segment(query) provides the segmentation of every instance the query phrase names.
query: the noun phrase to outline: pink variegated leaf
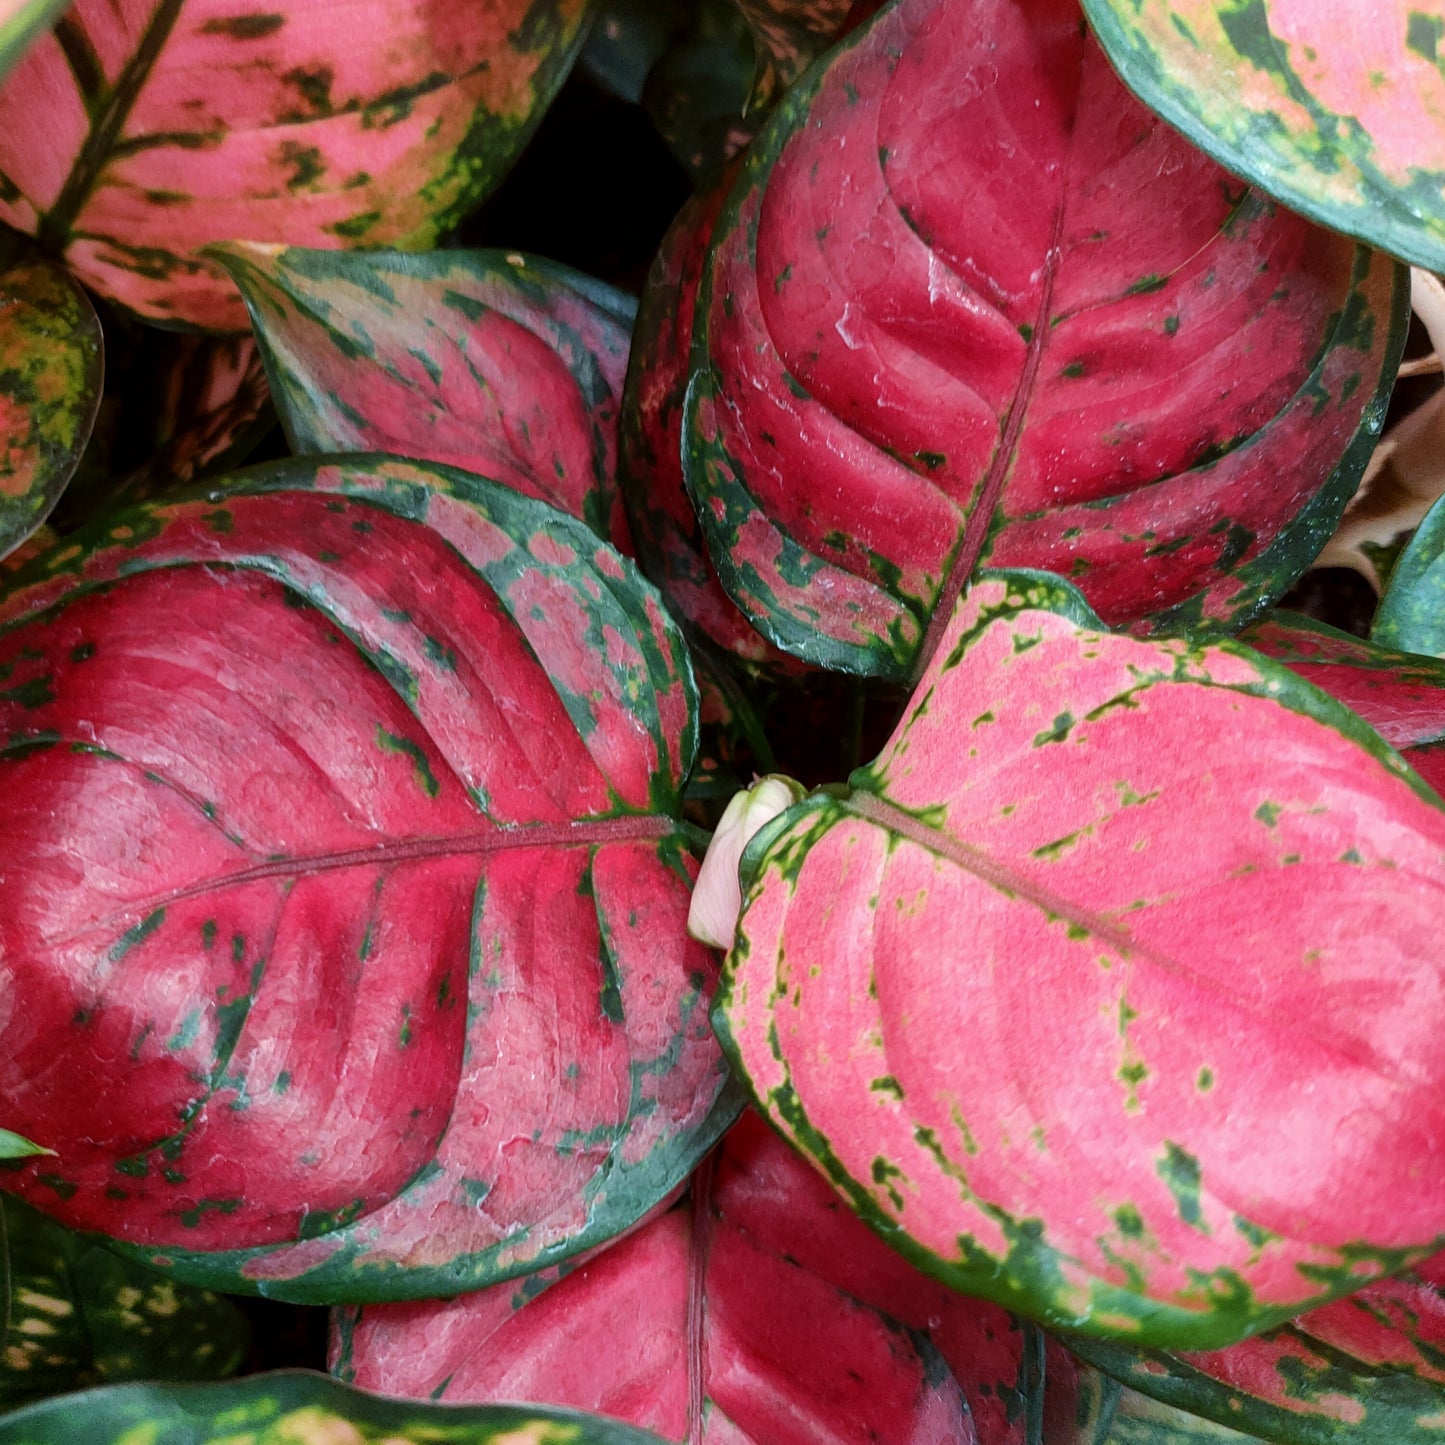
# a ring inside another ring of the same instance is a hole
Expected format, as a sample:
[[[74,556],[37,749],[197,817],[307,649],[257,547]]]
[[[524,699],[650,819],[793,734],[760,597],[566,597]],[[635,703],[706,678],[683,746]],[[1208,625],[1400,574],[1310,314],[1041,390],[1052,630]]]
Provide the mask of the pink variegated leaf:
[[[15,550],[44,523],[76,469],[91,434],[102,394],[103,344],[99,323],[86,295],[62,268],[47,261],[22,263],[0,273],[0,559]]]
[[[38,36],[69,4],[71,0],[0,0],[0,81],[4,78]]]
[[[683,932],[693,869],[678,816],[695,740],[695,693],[681,637],[633,567],[572,518],[467,474],[390,457],[260,468],[201,498],[126,510],[29,563],[0,598],[0,857],[0,1000],[24,999],[0,1033],[0,1119],[55,1151],[0,1180],[63,1224],[107,1233],[133,1256],[194,1282],[306,1301],[411,1297],[469,1288],[534,1270],[612,1237],[674,1190],[731,1117],[723,1067],[705,1017],[715,966]]]
[[[963,1298],[917,1272],[871,1236],[791,1150],[750,1113],[729,1133],[716,1158],[695,1177],[691,1205],[671,1212],[569,1272],[442,1302],[374,1306],[337,1312],[333,1334],[333,1368],[349,1381],[389,1394],[456,1401],[532,1398],[614,1416],[675,1441],[762,1445],[797,1445],[822,1439],[962,1445],[1038,1445],[1042,1419],[1042,1341],[1039,1332],[985,1302]]]
[[[543,500],[583,520],[623,550],[631,550],[617,486],[617,417],[635,305],[629,297],[564,266],[502,251],[445,251],[422,256],[231,245],[212,252],[228,267],[247,302],[289,442],[300,455],[379,450],[453,464]]]
[[[721,581],[742,610],[778,646],[825,667],[901,681],[915,676],[931,653],[965,582],[980,564],[1045,568],[1073,578],[1110,626],[1224,632],[1242,624],[1293,582],[1331,532],[1371,452],[1403,337],[1408,288],[1404,268],[1293,216],[1227,175],[1128,95],[1084,27],[1077,0],[898,0],[839,46],[787,94],[756,143],[717,224],[698,301],[684,438],[687,484]]]
[[[877,760],[839,789],[814,794],[763,829],[743,856],[744,908],[713,1022],[762,1106],[872,1225],[928,1272],[1050,1324],[1163,1349],[1215,1349],[1422,1259],[1445,1234],[1445,1202],[1425,1161],[1445,1145],[1445,981],[1434,926],[1445,900],[1445,812],[1439,799],[1357,715],[1250,648],[1110,636],[1074,588],[1042,573],[987,574],[961,602],[907,714]]]
[[[490,5],[438,5],[426,0],[396,0],[360,12],[339,0],[77,0],[51,36],[39,39],[0,91],[0,220],[36,237],[93,288],[144,318],[217,330],[244,329],[245,308],[220,268],[196,254],[207,243],[235,239],[329,247],[430,247],[495,187],[520,150],[569,69],[583,35],[588,0],[502,0]]]

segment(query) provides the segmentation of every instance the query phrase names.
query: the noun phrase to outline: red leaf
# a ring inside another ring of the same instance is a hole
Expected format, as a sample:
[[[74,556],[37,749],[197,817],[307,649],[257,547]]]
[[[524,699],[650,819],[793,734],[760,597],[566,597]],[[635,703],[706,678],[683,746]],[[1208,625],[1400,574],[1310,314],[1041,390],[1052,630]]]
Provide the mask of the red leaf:
[[[1282,210],[1233,180],[1128,96],[1083,27],[1076,0],[899,0],[791,91],[756,144],[719,222],[698,304],[686,438],[687,482],[725,587],[754,623],[785,650],[838,669],[900,679],[929,654],[975,564],[1048,568],[1074,578],[1106,621],[1223,630],[1246,618],[1305,568],[1351,493],[1370,450],[1401,339],[1406,293],[1403,270]]]
[[[0,996],[26,1000],[0,1036],[0,1118],[51,1143],[58,1157],[7,1176],[5,1184],[68,1225],[105,1231],[189,1279],[305,1300],[410,1297],[521,1274],[613,1236],[679,1184],[730,1114],[704,1009],[714,966],[683,934],[692,870],[676,820],[694,741],[694,693],[680,637],[637,574],[579,523],[461,473],[378,458],[266,468],[205,500],[138,509],[36,562],[0,604],[0,760],[7,796],[0,832]]]
[[[702,1222],[687,1208],[672,1211],[559,1279],[539,1278],[517,1291],[504,1287],[453,1300],[341,1312],[333,1336],[333,1367],[349,1381],[383,1393],[460,1402],[530,1399],[602,1412],[677,1439],[784,1445],[821,1439],[1024,1445],[1040,1428],[1042,1365],[1039,1333],[985,1302],[967,1299],[922,1276],[869,1234],[792,1151],[750,1114],[727,1137],[713,1166],[699,1174],[693,1188],[706,1188],[709,1208]],[[911,1344],[900,1325],[928,1339]]]

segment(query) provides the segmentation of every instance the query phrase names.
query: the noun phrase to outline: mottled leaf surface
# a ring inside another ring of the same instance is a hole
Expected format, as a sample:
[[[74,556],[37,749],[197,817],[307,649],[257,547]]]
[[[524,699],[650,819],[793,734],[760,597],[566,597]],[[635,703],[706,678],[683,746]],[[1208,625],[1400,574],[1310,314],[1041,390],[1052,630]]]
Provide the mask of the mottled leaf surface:
[[[59,266],[41,261],[17,265],[0,274],[0,557],[14,550],[44,522],[74,472],[90,435],[100,401],[103,375],[103,344],[98,320],[84,292]]]
[[[97,1383],[149,1378],[179,1380],[219,1378],[234,1372],[244,1359],[249,1331],[244,1317],[233,1303],[209,1292],[180,1286],[109,1251],[91,1239],[67,1231],[15,1199],[0,1200],[8,1265],[8,1310],[0,1353],[0,1407],[6,1408],[48,1395]]]
[[[1240,640],[1276,659],[1353,710],[1381,734],[1439,794],[1445,795],[1445,662],[1372,644],[1302,616],[1279,611],[1242,632]]]
[[[630,298],[569,268],[503,251],[448,251],[421,256],[233,246],[217,250],[246,297],[288,440],[300,455],[379,450],[454,464],[555,505],[628,551],[627,530],[616,482],[618,412],[635,304]]]
[[[78,0],[53,33],[37,42],[0,92],[0,220],[36,237],[92,287],[146,319],[241,331],[247,323],[241,300],[218,267],[195,253],[207,243],[232,239],[329,247],[430,247],[498,184],[569,69],[585,28],[586,0],[503,0],[482,7],[403,0],[360,12],[342,0],[239,0]]]
[[[1386,647],[1433,657],[1445,657],[1445,502],[1437,502],[1427,513],[1397,559],[1375,617],[1371,634],[1373,640]]]
[[[0,0],[0,81],[10,71],[39,33],[65,9],[70,0]]]
[[[776,98],[834,41],[848,15],[853,0],[736,0],[753,36],[756,58],[753,105],[765,105]]]
[[[1043,1372],[1040,1333],[990,1304],[964,1298],[920,1274],[869,1234],[802,1160],[750,1113],[729,1133],[716,1158],[694,1178],[692,1206],[675,1209],[570,1272],[446,1301],[339,1311],[333,1335],[333,1367],[347,1379],[383,1393],[444,1400],[535,1399],[615,1416],[674,1440],[786,1445],[822,1440],[965,1442],[969,1445],[1027,1445],[1040,1439]]]
[[[194,1282],[312,1302],[441,1294],[530,1271],[612,1237],[679,1185],[731,1116],[706,1012],[714,963],[683,931],[693,868],[677,818],[694,744],[694,690],[680,636],[636,570],[578,522],[467,474],[386,457],[274,465],[193,500],[135,509],[35,560],[0,601],[0,763],[8,803],[0,824],[0,995],[27,1001],[0,1038],[0,1118],[57,1151],[3,1181],[62,1223],[112,1234],[138,1257]]]
[[[732,180],[730,176],[689,200],[664,237],[645,286],[634,331],[619,432],[619,477],[640,565],[680,616],[723,650],[750,662],[786,666],[789,659],[766,641],[726,595],[706,554],[701,528],[684,487],[681,455],[683,406],[688,377],[688,355],[698,286],[711,234]]]
[[[1238,624],[1297,577],[1329,534],[1369,455],[1402,335],[1407,290],[1402,268],[1292,215],[1231,178],[1128,95],[1085,30],[1075,0],[988,0],[966,5],[906,0],[887,8],[790,92],[755,145],[718,224],[698,304],[686,429],[686,479],[725,588],[778,646],[831,668],[899,679],[928,655],[974,565],[1042,567],[1073,578],[1108,623],[1220,631]]]
[[[382,1399],[348,1388],[323,1375],[297,1370],[254,1376],[236,1383],[186,1386],[122,1385],[66,1396],[0,1417],[0,1445],[72,1445],[80,1438],[92,1445],[243,1445],[463,1445],[660,1445],[657,1437],[613,1422],[537,1406],[452,1407]]]
[[[1375,244],[1432,271],[1445,270],[1445,5],[1441,0],[1373,0],[1367,7],[1334,0],[1082,0],[1091,24],[1125,81],[1152,108],[1232,171],[1321,223]]]
[[[1403,1445],[1431,1445],[1445,1437],[1445,1296],[1437,1281],[1443,1261],[1436,1257],[1421,1274],[1407,1274],[1382,1281],[1304,1315],[1288,1325],[1220,1351],[1182,1356],[1135,1352],[1091,1341],[1078,1346],[1090,1359],[1133,1388],[1163,1402],[1284,1445],[1372,1445],[1386,1441]]]
[[[1252,1445],[1256,1437],[1202,1418],[1133,1391],[1124,1390],[1112,1417],[1108,1431],[1098,1445]]]
[[[1281,666],[1233,643],[1210,648],[1108,635],[1068,584],[1040,574],[989,575],[966,596],[904,719],[878,759],[840,791],[814,794],[762,831],[743,855],[744,910],[713,1021],[763,1107],[882,1234],[930,1273],[1050,1323],[1168,1349],[1216,1349],[1423,1256],[1445,1229],[1445,1211],[1425,1160],[1441,1141],[1439,1033],[1445,988],[1432,922],[1445,899],[1445,813],[1437,799],[1359,719]]]

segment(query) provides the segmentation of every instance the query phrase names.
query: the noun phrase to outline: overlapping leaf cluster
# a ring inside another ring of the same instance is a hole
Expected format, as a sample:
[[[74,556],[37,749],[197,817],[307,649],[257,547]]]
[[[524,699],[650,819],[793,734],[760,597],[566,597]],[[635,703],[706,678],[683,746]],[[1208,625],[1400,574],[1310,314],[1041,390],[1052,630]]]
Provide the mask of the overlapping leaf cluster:
[[[1445,529],[1438,387],[1409,415],[1405,387],[1439,358],[1403,357],[1412,298],[1431,347],[1445,334],[1438,280],[1445,229],[1445,8],[1436,0],[1375,6],[1367,24],[1305,0],[727,0],[383,6],[361,35],[346,4],[0,0],[0,1153],[2,1341],[0,1440],[368,1441],[1060,1444],[1433,1441],[1445,1430],[1444,973],[1434,943],[1445,902]],[[697,187],[655,251],[642,294],[529,252],[454,244],[533,134],[580,52],[587,83],[644,108]],[[333,1307],[331,1370],[198,1385],[239,1367],[246,1326],[217,1291]],[[1323,550],[1385,592],[1368,639],[1274,608]],[[686,934],[689,904],[722,866],[738,877],[720,959]],[[759,771],[799,775],[746,848],[726,799]]]

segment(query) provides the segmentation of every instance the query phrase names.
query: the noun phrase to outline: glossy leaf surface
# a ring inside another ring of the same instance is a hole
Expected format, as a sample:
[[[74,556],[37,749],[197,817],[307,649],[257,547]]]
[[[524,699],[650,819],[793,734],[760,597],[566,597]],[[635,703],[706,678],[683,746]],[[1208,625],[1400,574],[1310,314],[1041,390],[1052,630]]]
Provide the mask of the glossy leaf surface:
[[[1155,1352],[1141,1353],[1088,1341],[1079,1346],[1089,1358],[1134,1389],[1179,1408],[1284,1445],[1372,1445],[1384,1441],[1406,1445],[1433,1445],[1445,1435],[1445,1296],[1435,1279],[1410,1273],[1380,1282],[1308,1313],[1284,1327],[1217,1352],[1173,1357]],[[1439,1258],[1427,1264],[1425,1275],[1440,1275]]]
[[[82,289],[58,266],[43,261],[18,265],[0,274],[0,557],[15,549],[44,522],[77,467],[91,432],[100,400],[103,375],[103,346],[99,322]]]
[[[1445,74],[1442,70],[1445,6],[1440,0],[1376,0],[1365,8],[1337,0],[1083,0],[1085,12],[1126,82],[1149,105],[1227,167],[1308,216],[1435,271],[1445,270]]]
[[[616,1416],[675,1440],[787,1445],[818,1440],[966,1442],[973,1445],[1025,1445],[1040,1439],[1042,1370],[1040,1333],[985,1302],[965,1299],[914,1270],[852,1218],[808,1166],[750,1112],[693,1184],[708,1194],[705,1214],[677,1208],[565,1275],[440,1302],[377,1306],[341,1313],[333,1340],[333,1365],[347,1379],[383,1393],[444,1400],[535,1399]],[[624,1339],[617,1337],[618,1320],[630,1322]]]
[[[1445,810],[1361,721],[1277,664],[1232,643],[1209,648],[1107,635],[1072,588],[1042,574],[997,574],[971,589],[893,739],[842,795],[816,794],[763,830],[743,857],[745,907],[713,1022],[762,1105],[873,1225],[925,1270],[1047,1322],[1169,1348],[1217,1348],[1408,1263],[1445,1231],[1445,1208],[1420,1163],[1441,1141],[1439,1032],[1445,987],[1431,923],[1445,899]]]
[[[69,0],[0,0],[0,81],[11,70],[40,32],[58,16],[69,4]]]
[[[219,268],[194,254],[204,244],[231,239],[336,247],[428,248],[497,185],[568,71],[582,34],[587,0],[500,0],[496,5],[455,7],[405,0],[371,10],[360,34],[355,7],[333,0],[264,4],[249,0],[77,0],[54,34],[37,42],[0,92],[0,219],[39,239],[91,286],[144,318],[225,330],[245,329],[245,308]]]
[[[694,690],[679,634],[634,569],[578,522],[469,475],[386,457],[265,467],[200,499],[133,510],[35,561],[0,602],[0,760],[8,801],[0,831],[0,995],[28,1000],[0,1038],[0,1108],[9,1125],[57,1150],[3,1181],[63,1223],[113,1234],[141,1258],[195,1282],[307,1301],[409,1297],[476,1286],[537,1268],[612,1237],[679,1185],[731,1116],[705,1011],[715,966],[683,933],[692,867],[676,817],[694,743]]]
[[[725,651],[751,662],[787,667],[788,660],[751,625],[725,593],[706,554],[702,532],[684,487],[681,453],[683,404],[688,380],[687,361],[698,286],[714,224],[727,196],[728,178],[689,200],[665,235],[646,284],[638,312],[626,382],[619,438],[620,479],[639,563],[683,618]]]
[[[1072,577],[1107,622],[1222,631],[1243,620],[1302,571],[1331,530],[1368,457],[1403,332],[1405,274],[1385,259],[1317,229],[1238,184],[1127,95],[1083,27],[1075,0],[989,0],[967,5],[907,0],[887,8],[789,93],[755,146],[719,223],[698,303],[686,437],[687,481],[723,584],[753,622],[784,649],[838,670],[902,679],[931,651],[974,564],[1040,567]]]
[[[217,1379],[235,1371],[245,1356],[249,1332],[245,1318],[233,1303],[206,1291],[181,1286],[51,1222],[16,1199],[0,1200],[8,1271],[8,1309],[0,1357],[0,1408],[9,1408],[28,1400],[104,1381]]]
[[[1410,766],[1438,792],[1445,796],[1445,663],[1366,642],[1301,616],[1278,611],[1242,633],[1240,640],[1276,659],[1359,714],[1410,762]]]
[[[1370,636],[1383,646],[1432,657],[1445,657],[1445,502],[1437,502],[1428,512],[1397,559],[1375,618]]]
[[[627,550],[627,530],[617,489],[617,418],[634,309],[631,298],[566,267],[501,251],[448,251],[426,255],[347,253],[237,246],[218,250],[247,300],[289,442],[300,455],[382,450],[457,465],[557,506]]]
[[[285,1371],[227,1384],[178,1386],[120,1385],[52,1400],[0,1418],[0,1445],[69,1445],[81,1438],[93,1445],[136,1445],[139,1440],[161,1445],[377,1445],[659,1445],[656,1437],[612,1422],[534,1406],[450,1407],[380,1399],[306,1371]]]

